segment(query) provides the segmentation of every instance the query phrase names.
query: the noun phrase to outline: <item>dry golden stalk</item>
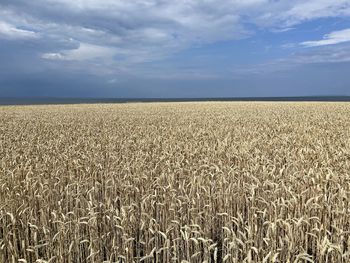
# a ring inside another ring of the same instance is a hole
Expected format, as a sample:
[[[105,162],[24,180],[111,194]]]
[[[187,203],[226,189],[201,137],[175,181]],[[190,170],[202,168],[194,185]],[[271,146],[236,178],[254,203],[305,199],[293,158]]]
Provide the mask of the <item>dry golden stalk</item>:
[[[0,107],[0,262],[197,262],[350,262],[350,121],[350,105],[346,103],[230,103],[209,102],[205,103],[162,103],[102,105],[19,106]]]

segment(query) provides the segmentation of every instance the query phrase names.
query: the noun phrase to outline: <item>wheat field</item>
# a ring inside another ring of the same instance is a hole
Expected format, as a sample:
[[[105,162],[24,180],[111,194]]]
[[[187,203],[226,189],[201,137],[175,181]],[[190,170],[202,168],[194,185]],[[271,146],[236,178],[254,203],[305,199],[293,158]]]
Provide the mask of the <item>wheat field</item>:
[[[337,103],[204,102],[200,103],[150,103],[30,106],[0,106],[0,262],[97,262],[292,262],[350,262],[350,103]]]

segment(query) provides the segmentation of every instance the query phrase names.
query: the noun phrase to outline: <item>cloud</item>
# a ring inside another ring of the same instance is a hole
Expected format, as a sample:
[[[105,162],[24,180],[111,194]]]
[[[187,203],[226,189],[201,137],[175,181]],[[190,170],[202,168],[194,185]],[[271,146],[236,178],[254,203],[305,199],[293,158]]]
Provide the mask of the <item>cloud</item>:
[[[114,48],[103,46],[99,46],[86,43],[80,43],[79,47],[76,49],[67,50],[63,51],[60,53],[46,53],[42,55],[42,58],[54,60],[63,60],[86,61],[98,59],[111,59],[115,55],[116,51]]]
[[[176,1],[154,0],[115,0],[38,0],[34,1],[20,0],[2,0],[0,4],[0,16],[3,21],[0,25],[0,37],[15,40],[35,40],[35,45],[31,45],[31,51],[45,63],[61,65],[66,63],[73,69],[110,73],[132,71],[136,66],[151,62],[162,60],[184,50],[222,41],[244,39],[252,36],[259,30],[266,30],[277,33],[285,32],[294,28],[302,22],[320,18],[337,17],[350,17],[350,2],[346,0],[297,0],[293,1],[287,0],[205,0],[180,0]],[[320,41],[334,41],[335,36]],[[196,76],[200,74],[189,73]],[[194,68],[192,72],[198,72]]]
[[[242,66],[233,68],[231,70],[232,77],[236,78],[240,78],[249,76],[260,75],[260,76],[273,74],[277,76],[277,74],[282,72],[286,72],[306,66],[315,65],[320,65],[318,66],[327,65],[329,68],[329,64],[350,63],[350,45],[345,44],[338,46],[321,46],[317,48],[313,49],[309,49],[297,52],[287,57],[268,61],[263,63],[251,65]]]
[[[38,34],[36,32],[28,30],[18,28],[15,26],[5,22],[1,21],[0,22],[0,37],[6,38],[9,39],[28,39],[37,38],[38,36]]]
[[[292,1],[286,0],[277,1],[267,0],[251,0],[247,1],[231,0],[210,0],[206,1],[192,0],[167,1],[155,0],[116,1],[108,0],[88,0],[84,1],[48,0],[27,1],[23,0],[3,0],[4,6],[13,13],[19,13],[23,16],[27,15],[28,22],[35,23],[42,28],[53,29],[52,25],[75,28],[86,28],[92,33],[105,33],[116,36],[126,41],[133,37],[142,37],[146,36],[145,41],[161,43],[171,40],[175,34],[178,43],[189,42],[208,42],[245,37],[247,32],[244,28],[244,22],[253,23],[259,26],[265,26],[274,28],[279,27],[282,32],[291,24],[297,24],[305,20],[309,20],[321,17],[329,17],[350,14],[350,3],[345,0],[310,0],[306,2],[301,0]]]
[[[44,53],[43,55],[42,53],[42,58],[50,60],[65,60],[64,54],[63,56],[61,53]]]
[[[271,32],[277,33],[281,33],[290,31],[295,29],[295,27],[283,27],[281,28],[271,29]]]
[[[327,46],[307,52],[301,52],[298,54],[296,54],[289,59],[295,63],[309,64],[332,63],[339,63],[350,62],[350,46],[347,44],[340,46]]]
[[[304,21],[308,21],[320,18],[335,17],[350,16],[350,2],[347,0],[316,0],[300,1],[296,1],[290,1],[290,6],[285,12],[281,12],[279,16],[278,16],[280,20],[284,21],[285,24],[289,25],[293,25],[298,24]],[[282,2],[287,2],[285,1],[279,1]]]
[[[320,46],[333,45],[350,41],[350,29],[343,29],[345,30],[335,31],[330,33],[324,36],[324,37],[322,40],[312,41],[301,42],[303,43],[300,44],[306,47],[315,47]]]

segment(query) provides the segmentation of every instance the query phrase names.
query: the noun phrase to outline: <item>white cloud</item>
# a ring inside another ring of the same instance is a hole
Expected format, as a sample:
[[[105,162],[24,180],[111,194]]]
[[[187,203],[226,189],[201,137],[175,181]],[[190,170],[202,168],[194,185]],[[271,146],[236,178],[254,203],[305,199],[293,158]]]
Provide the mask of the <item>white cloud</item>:
[[[205,44],[229,40],[235,40],[250,37],[259,29],[280,33],[291,30],[302,22],[320,18],[337,17],[350,17],[350,0],[344,0],[241,0],[179,0],[175,1],[159,0],[75,0],[37,0],[33,1],[21,0],[5,0],[6,5],[0,3],[0,17],[6,23],[0,24],[0,37],[12,35],[12,39],[29,38],[40,35],[41,47],[38,51],[44,59],[50,60],[73,61],[83,69],[88,68],[87,63],[93,61],[104,69],[131,68],[138,64],[162,59],[172,55],[179,51]],[[315,46],[345,42],[347,32],[327,35],[324,40],[304,42],[303,46]]]
[[[325,17],[332,17],[348,15],[350,10],[350,2],[347,0],[309,0],[307,1],[298,1],[299,3],[295,5],[282,16],[286,17],[288,23],[293,24],[308,20]]]
[[[290,30],[292,26],[307,20],[323,17],[345,16],[350,15],[350,2],[346,0],[282,0],[278,1],[272,0],[208,0],[204,1],[198,0],[181,0],[175,1],[153,0],[121,0],[117,1],[111,0],[40,0],[28,2],[21,0],[14,0],[8,3],[14,14],[18,8],[23,18],[27,14],[28,21],[43,30],[45,34],[57,34],[75,38],[80,42],[86,42],[98,45],[108,45],[113,44],[121,48],[126,45],[130,48],[146,48],[150,46],[162,49],[167,53],[186,48],[194,45],[219,41],[244,38],[253,34],[245,27],[246,23],[255,24],[259,27],[264,27],[276,32],[283,32]]]
[[[64,56],[60,53],[44,53],[42,56],[42,58],[50,60],[65,60]]]
[[[37,38],[38,36],[38,34],[36,32],[28,30],[26,30],[18,28],[17,27],[6,22],[0,21],[0,37],[2,37],[10,39],[24,39]]]
[[[59,53],[46,53],[42,55],[42,58],[46,59],[55,60],[63,60],[82,61],[86,61],[98,59],[112,59],[113,57],[117,52],[117,50],[113,48],[104,46],[99,46],[86,43],[80,43],[79,47],[76,49],[66,50],[62,51]]]
[[[341,43],[348,42],[350,41],[350,29],[345,29],[343,30],[331,32],[330,34],[325,35],[323,39],[321,40],[313,41],[309,41],[303,42],[300,44],[306,47],[314,47],[321,46],[332,45]]]
[[[271,29],[271,32],[276,33],[281,33],[290,31],[295,29],[295,27],[282,27],[284,28],[279,28]]]
[[[63,53],[64,57],[69,60],[91,60],[101,58],[109,58],[111,59],[116,52],[116,50],[110,47],[94,45],[86,43],[81,43],[78,49],[69,50],[64,52]]]

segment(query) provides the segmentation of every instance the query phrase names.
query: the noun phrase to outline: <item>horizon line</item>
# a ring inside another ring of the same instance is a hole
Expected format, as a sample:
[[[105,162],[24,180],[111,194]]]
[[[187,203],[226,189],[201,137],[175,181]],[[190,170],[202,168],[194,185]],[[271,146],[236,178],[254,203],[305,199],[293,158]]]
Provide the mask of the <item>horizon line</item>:
[[[218,102],[223,101],[223,102],[236,101],[236,102],[243,101],[250,102],[248,101],[265,102],[291,102],[295,101],[306,102],[308,101],[313,102],[350,102],[350,95],[317,95],[313,96],[265,96],[243,97],[171,97],[165,98],[157,97],[153,98],[149,97],[144,98],[110,97],[34,97],[0,97],[0,106],[13,105],[42,105],[65,104],[80,104],[117,103],[140,102],[205,102],[214,101]]]

